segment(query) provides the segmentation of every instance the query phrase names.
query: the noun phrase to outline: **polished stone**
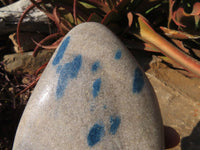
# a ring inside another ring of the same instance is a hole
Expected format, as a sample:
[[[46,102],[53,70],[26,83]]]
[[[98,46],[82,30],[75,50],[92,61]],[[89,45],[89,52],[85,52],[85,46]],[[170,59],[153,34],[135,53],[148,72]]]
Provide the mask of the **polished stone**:
[[[128,50],[112,32],[102,25],[97,23],[84,23],[77,26],[68,33],[57,49],[49,63],[30,98],[22,117],[16,135],[13,150],[88,150],[92,149],[97,150],[162,150],[164,145],[163,142],[163,126],[160,112],[157,100],[150,84],[144,73]]]

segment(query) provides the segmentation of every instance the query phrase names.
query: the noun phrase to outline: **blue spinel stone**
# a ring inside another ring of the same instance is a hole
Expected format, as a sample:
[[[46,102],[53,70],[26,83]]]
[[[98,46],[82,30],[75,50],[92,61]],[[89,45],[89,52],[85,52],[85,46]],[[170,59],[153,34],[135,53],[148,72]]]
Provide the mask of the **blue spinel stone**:
[[[122,43],[111,31],[101,24],[89,22],[81,24],[72,29],[65,37],[58,47],[42,75],[31,96],[26,107],[18,127],[14,143],[13,150],[108,150],[164,150],[163,141],[163,126],[160,112],[156,97],[152,88],[142,69],[140,68],[132,55]]]
[[[122,54],[121,50],[118,49],[115,55],[115,59],[118,60],[120,59]]]
[[[104,135],[105,133],[104,126],[97,124],[95,124],[90,130],[87,138],[88,144],[88,145],[92,147],[93,146],[99,142],[100,142],[100,141]]]
[[[111,127],[110,125],[110,132],[112,135],[116,134],[117,131],[119,127],[121,120],[119,116],[113,117],[112,115],[110,118]]]
[[[99,68],[100,67],[100,63],[101,62],[97,61],[93,63],[95,64],[92,65],[92,70],[91,68],[92,72],[96,72]]]
[[[92,94],[93,92],[93,96],[95,99],[98,95],[101,87],[101,78],[99,78],[95,80],[93,84],[93,89]]]

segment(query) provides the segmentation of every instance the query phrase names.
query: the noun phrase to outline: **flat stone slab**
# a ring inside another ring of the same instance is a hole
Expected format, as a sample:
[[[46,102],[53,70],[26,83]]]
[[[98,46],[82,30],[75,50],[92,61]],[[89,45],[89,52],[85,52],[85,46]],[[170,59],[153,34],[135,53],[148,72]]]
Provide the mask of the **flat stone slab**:
[[[26,0],[20,0],[16,2],[1,8],[0,9],[0,35],[8,34],[11,33],[16,32],[17,25],[20,18],[26,8],[30,5],[31,5],[31,2]],[[30,32],[37,31],[48,33],[49,33],[48,25],[49,23],[48,17],[45,14],[45,13],[36,8],[33,8],[23,20],[23,22],[21,26],[20,31]]]
[[[163,138],[163,126],[160,112],[157,100],[150,84],[144,73],[138,65],[134,58],[131,54],[116,36],[112,32],[102,25],[97,23],[84,23],[77,26],[69,32],[56,50],[30,98],[20,122],[16,135],[13,150],[61,150],[65,149],[70,150],[88,150],[92,149],[99,150],[129,150],[133,149],[140,150],[160,150],[164,149]]]
[[[51,57],[53,53],[53,50],[42,50],[44,51],[39,51],[37,57],[33,57],[33,52],[24,52],[22,55],[21,53],[5,55],[3,60],[5,68],[6,71],[11,73],[12,72],[16,72],[18,71],[24,73],[34,74],[38,69],[39,68],[44,64],[48,62]]]
[[[197,85],[200,85],[200,79],[196,78],[189,78],[182,74],[176,70],[172,69],[161,63],[157,63],[152,66],[146,73],[153,86],[157,96],[161,110],[163,121],[165,125],[173,127],[180,135],[181,140],[178,146],[170,149],[171,150],[199,150],[200,148],[200,102],[199,95],[200,87]]]

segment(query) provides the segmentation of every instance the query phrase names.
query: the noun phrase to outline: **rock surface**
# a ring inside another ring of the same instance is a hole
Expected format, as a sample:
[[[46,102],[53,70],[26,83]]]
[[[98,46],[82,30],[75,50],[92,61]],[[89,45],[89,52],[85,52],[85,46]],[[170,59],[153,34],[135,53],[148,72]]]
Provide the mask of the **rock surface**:
[[[163,116],[163,121],[165,125],[173,127],[180,134],[181,140],[178,146],[170,149],[171,150],[200,150],[200,142],[199,144],[200,138],[200,101],[199,97],[200,93],[200,80],[197,78],[190,78],[186,77],[180,73],[176,70],[170,68],[161,63],[160,63],[155,66],[151,66],[151,68],[146,73],[153,86],[157,96],[161,110],[162,118]]]
[[[20,0],[16,2],[7,6],[0,8],[0,35],[5,34],[6,34],[17,31],[16,30],[18,21],[22,14],[25,10],[31,3],[29,0]],[[27,31],[31,32],[35,31],[35,30],[44,32],[48,32],[47,24],[49,23],[47,16],[42,12],[38,9],[33,8],[28,14],[23,21],[23,24],[21,28],[21,31]]]
[[[159,107],[154,93],[150,84],[133,57],[125,47],[108,29],[101,25],[96,23],[85,23],[78,26],[69,32],[53,56],[44,72],[31,97],[28,103],[21,120],[16,135],[13,150],[22,150],[29,149],[46,150],[61,149],[78,150],[82,149],[109,150],[128,150],[132,149],[143,150],[159,150],[163,149],[163,127]]]
[[[55,50],[43,50],[38,53],[37,57],[34,57],[32,56],[33,52],[28,52],[13,54],[5,55],[3,60],[6,71],[10,72],[14,72],[19,71],[23,73],[25,73],[34,74],[39,67],[44,64],[48,62],[52,55],[54,51]]]

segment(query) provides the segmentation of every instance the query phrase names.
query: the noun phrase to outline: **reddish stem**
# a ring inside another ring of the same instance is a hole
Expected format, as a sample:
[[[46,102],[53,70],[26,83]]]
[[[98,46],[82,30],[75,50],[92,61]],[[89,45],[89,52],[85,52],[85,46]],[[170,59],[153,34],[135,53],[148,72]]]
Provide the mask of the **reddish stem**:
[[[53,14],[55,19],[55,23],[58,29],[62,35],[66,35],[65,34],[63,31],[63,29],[69,32],[71,30],[66,26],[69,24],[66,25],[63,23],[59,15],[58,14],[58,10],[57,12],[58,8],[56,5],[55,8],[53,10]]]
[[[55,23],[58,29],[62,35],[64,34],[60,24],[61,24],[60,20],[57,13],[57,5],[53,10],[53,14],[55,19]]]
[[[23,93],[34,86],[35,84],[36,86],[36,84],[40,78],[40,76],[38,76],[35,81],[34,81],[30,84],[23,90],[19,92],[16,96],[17,97],[21,94]]]
[[[56,37],[61,33],[53,33],[55,34],[51,34],[46,37],[38,43],[38,44],[35,48],[33,52],[33,56],[35,57],[37,53],[37,51],[40,45],[41,45],[48,40]]]
[[[77,1],[75,0],[73,2],[73,14],[75,25],[79,24],[77,22],[76,9],[76,5]]]
[[[55,22],[55,19],[53,15],[45,10],[39,5],[38,1],[32,0],[30,0],[36,8],[37,8],[46,14],[51,20]],[[44,1],[42,0],[38,0],[42,2]]]
[[[105,15],[101,22],[101,24],[105,24],[106,21],[109,21],[107,20],[109,15],[111,15],[111,13],[116,12],[114,13],[118,13],[118,11],[114,9],[113,8],[110,12]]]
[[[57,40],[57,41],[50,45],[42,45],[33,40],[34,43],[40,47],[46,49],[56,49],[62,40],[64,38],[62,37]]]
[[[45,68],[46,68],[46,67],[48,63],[47,61],[45,64],[44,64],[38,69],[37,70],[35,73],[36,77],[40,71]]]
[[[23,13],[18,22],[17,27],[16,38],[17,36],[17,42],[19,47],[19,51],[22,52],[23,52],[21,45],[20,39],[19,35],[20,37],[19,33],[20,35],[20,27],[23,20],[25,16],[29,11],[35,7],[34,4],[30,4],[32,5],[29,5]]]

